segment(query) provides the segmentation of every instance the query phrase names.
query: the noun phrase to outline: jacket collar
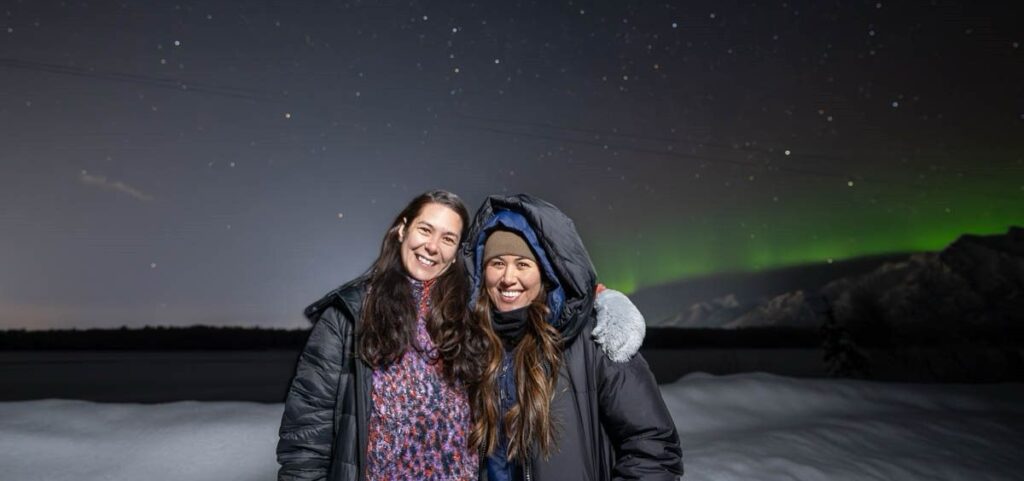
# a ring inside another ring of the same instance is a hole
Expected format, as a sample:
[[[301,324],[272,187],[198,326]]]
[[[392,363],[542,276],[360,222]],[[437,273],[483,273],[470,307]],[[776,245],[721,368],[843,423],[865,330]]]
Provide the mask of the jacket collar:
[[[358,330],[362,304],[366,294],[368,285],[368,276],[361,276],[325,294],[322,298],[305,308],[304,315],[311,323],[316,323],[324,311],[331,307],[335,307],[345,310],[353,321],[357,330]]]

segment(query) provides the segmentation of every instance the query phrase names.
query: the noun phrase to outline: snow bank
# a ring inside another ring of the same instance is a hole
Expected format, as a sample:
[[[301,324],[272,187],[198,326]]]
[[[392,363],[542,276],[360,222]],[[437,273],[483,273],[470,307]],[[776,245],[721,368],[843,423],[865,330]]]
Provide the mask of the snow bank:
[[[687,480],[1020,480],[1024,464],[1024,385],[914,385],[848,381],[795,379],[762,374],[727,376],[691,375],[661,388],[683,439]],[[16,481],[170,480],[179,481],[221,480],[273,481],[276,471],[274,452],[282,405],[232,402],[185,402],[155,405],[111,404],[61,400],[0,403],[0,479]]]
[[[0,479],[14,481],[85,481],[114,480],[137,481],[195,481],[206,480],[271,481],[275,479],[277,466],[274,453],[283,406],[236,402],[181,402],[155,405],[94,403],[85,401],[47,400],[0,403]]]
[[[1024,385],[917,385],[838,380],[812,380],[788,378],[765,374],[748,374],[720,377],[696,374],[661,388],[684,444],[685,480],[776,480],[1018,480],[1024,470]]]

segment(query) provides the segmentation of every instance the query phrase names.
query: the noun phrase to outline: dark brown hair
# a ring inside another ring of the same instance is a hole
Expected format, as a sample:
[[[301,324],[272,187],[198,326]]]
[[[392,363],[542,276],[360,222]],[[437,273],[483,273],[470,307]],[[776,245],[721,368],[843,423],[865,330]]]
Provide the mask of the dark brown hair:
[[[507,457],[523,462],[531,456],[534,444],[542,456],[549,456],[555,445],[555,425],[550,409],[561,361],[561,337],[559,332],[547,322],[548,312],[546,291],[544,287],[529,306],[525,333],[513,351],[513,366],[517,400],[502,419],[498,419],[499,410],[498,376],[503,354],[502,342],[491,326],[492,302],[482,284],[473,315],[488,340],[482,373],[478,381],[469,386],[475,416],[470,438],[471,447],[492,453],[498,441],[498,423],[501,422],[508,439]]]
[[[362,307],[360,336],[357,341],[361,358],[375,368],[395,362],[412,346],[419,348],[414,341],[417,310],[408,275],[401,258],[401,243],[398,234],[405,224],[415,219],[427,204],[439,204],[449,208],[459,216],[462,222],[460,239],[465,235],[468,227],[468,212],[460,198],[451,192],[436,189],[417,196],[398,214],[385,234],[379,256],[368,271],[369,287]],[[431,307],[426,323],[427,330],[437,349],[445,377],[451,382],[457,380],[467,381],[478,378],[483,367],[480,354],[485,350],[485,337],[470,321],[467,304],[469,289],[468,277],[463,258],[456,252],[454,262],[444,273],[431,281],[430,295]]]

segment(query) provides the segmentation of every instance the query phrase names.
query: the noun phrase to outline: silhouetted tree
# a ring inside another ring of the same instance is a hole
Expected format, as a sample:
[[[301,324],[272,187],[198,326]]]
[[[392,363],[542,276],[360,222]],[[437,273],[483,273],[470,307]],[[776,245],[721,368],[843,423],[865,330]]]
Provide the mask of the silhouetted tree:
[[[865,378],[868,374],[868,359],[866,354],[859,348],[846,327],[837,321],[833,308],[829,305],[825,312],[825,321],[821,327],[821,345],[826,371],[830,377]]]

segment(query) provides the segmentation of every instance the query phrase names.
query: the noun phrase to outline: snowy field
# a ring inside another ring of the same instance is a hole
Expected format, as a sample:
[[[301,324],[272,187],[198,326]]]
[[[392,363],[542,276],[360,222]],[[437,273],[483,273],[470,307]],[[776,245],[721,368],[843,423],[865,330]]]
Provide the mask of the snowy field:
[[[788,378],[764,374],[713,376],[696,374],[661,388],[682,436],[687,480],[1020,480],[1024,471],[1024,384],[982,385],[920,385]],[[276,469],[274,450],[282,405],[235,402],[181,402],[155,405],[94,403],[82,401],[46,400],[0,403],[0,479],[7,481],[190,480],[274,480]]]

